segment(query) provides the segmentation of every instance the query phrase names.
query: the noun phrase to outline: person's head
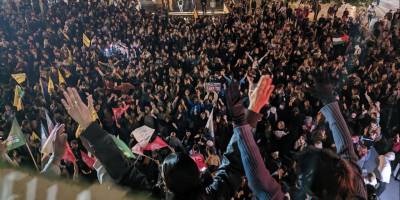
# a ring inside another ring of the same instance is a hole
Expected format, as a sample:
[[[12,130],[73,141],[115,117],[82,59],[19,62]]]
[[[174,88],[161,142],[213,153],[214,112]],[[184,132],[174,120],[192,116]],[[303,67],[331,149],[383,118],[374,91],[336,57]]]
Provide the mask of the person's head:
[[[171,132],[170,135],[170,137],[176,137],[176,133],[175,132]]]
[[[394,137],[394,141],[396,142],[400,142],[400,134],[397,133]]]
[[[368,147],[362,144],[360,144],[359,146],[358,144],[357,151],[358,155],[360,158],[368,154]]]
[[[285,129],[285,125],[284,121],[279,121],[277,124],[277,128],[283,130],[281,129]]]
[[[188,154],[178,152],[180,153],[173,153],[167,156],[163,162],[161,172],[166,186],[168,190],[174,194],[175,199],[192,199],[196,196],[199,191],[201,184],[200,177],[200,173],[198,168],[196,164]]]
[[[185,135],[186,133],[186,137],[190,138],[189,137],[191,136],[191,132],[190,131],[186,131]]]
[[[72,140],[71,143],[71,148],[73,149],[77,149],[78,147],[78,142],[76,140]]]
[[[304,121],[304,125],[308,126],[312,126],[313,120],[314,119],[310,116],[307,116]]]
[[[297,180],[298,194],[300,198],[307,195],[321,199],[348,199],[354,197],[356,188],[354,183],[357,177],[361,177],[359,172],[354,168],[350,162],[339,157],[337,154],[330,150],[326,149],[310,148],[297,155],[296,171],[298,175]]]
[[[279,159],[279,151],[275,151],[271,153],[271,157],[275,160]]]

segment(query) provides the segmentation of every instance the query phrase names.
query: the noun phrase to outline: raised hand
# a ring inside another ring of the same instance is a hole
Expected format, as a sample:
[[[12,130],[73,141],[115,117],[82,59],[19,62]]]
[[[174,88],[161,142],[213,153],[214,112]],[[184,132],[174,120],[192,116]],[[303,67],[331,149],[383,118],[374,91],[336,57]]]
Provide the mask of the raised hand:
[[[67,136],[65,133],[65,125],[63,124],[61,124],[59,128],[55,134],[56,134],[56,137],[53,143],[54,155],[56,158],[60,158],[64,155],[65,149],[65,145],[67,141]]]
[[[237,81],[233,80],[228,85],[226,89],[226,94],[227,112],[229,116],[234,123],[239,124],[245,119],[245,110],[243,104],[242,98],[240,94],[239,84]]]
[[[249,97],[250,99],[250,103],[248,109],[253,111],[254,112],[259,113],[262,108],[269,103],[269,99],[274,89],[274,85],[272,85],[272,77],[271,79],[269,75],[263,75],[260,79],[256,87]]]
[[[66,89],[68,90],[67,91],[63,91],[64,97],[64,99],[62,99],[62,103],[68,113],[73,119],[75,121],[79,124],[81,129],[84,130],[94,121],[92,118],[91,112],[88,105],[84,104],[75,88],[70,88],[70,87]],[[92,106],[94,101],[89,98],[89,102]]]

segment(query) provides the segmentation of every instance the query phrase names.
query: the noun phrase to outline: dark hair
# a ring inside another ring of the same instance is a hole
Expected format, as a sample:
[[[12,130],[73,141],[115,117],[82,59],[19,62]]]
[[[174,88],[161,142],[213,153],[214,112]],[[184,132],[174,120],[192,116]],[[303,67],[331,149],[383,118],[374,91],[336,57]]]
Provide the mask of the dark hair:
[[[297,167],[298,179],[297,184],[299,191],[297,195],[301,196],[310,195],[319,199],[346,199],[354,197],[356,192],[356,188],[354,181],[361,177],[359,171],[349,162],[341,158],[335,153],[328,149],[317,149],[311,147],[296,156],[298,162]]]
[[[190,156],[184,153],[179,152],[177,153],[173,153],[167,156],[164,161],[162,165],[162,174],[163,174],[166,186],[174,195],[174,199],[195,199],[200,191],[201,184],[200,177],[200,173],[195,162],[194,162]]]

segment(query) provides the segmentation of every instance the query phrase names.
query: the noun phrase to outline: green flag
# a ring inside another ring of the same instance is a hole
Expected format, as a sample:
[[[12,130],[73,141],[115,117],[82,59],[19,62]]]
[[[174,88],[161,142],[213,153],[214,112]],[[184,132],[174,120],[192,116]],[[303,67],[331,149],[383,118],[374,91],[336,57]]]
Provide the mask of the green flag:
[[[26,141],[25,138],[17,121],[15,117],[12,124],[11,130],[6,140],[6,144],[8,152],[9,151],[15,149],[21,146],[25,145]]]
[[[133,153],[125,143],[121,140],[113,135],[111,135],[115,143],[118,147],[123,153],[127,158],[133,158],[135,157]]]

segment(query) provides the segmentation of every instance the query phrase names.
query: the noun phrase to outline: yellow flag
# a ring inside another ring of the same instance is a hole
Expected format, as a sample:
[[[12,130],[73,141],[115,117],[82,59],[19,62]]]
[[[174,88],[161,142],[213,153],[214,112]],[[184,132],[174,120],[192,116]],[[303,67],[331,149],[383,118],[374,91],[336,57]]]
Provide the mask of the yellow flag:
[[[12,74],[11,76],[15,79],[18,84],[19,84],[23,83],[26,79],[26,74],[24,73],[20,73],[16,74]]]
[[[99,118],[96,111],[92,111],[91,114],[93,120],[95,120],[99,119]]]
[[[24,94],[24,92],[20,86],[16,85],[15,88],[14,98],[13,102],[13,106],[15,106],[18,112],[19,111],[23,109],[22,98]]]
[[[98,119],[99,119],[99,118],[95,109],[91,107],[89,107],[89,110],[91,113],[92,120],[95,121]],[[76,138],[79,138],[80,134],[81,134],[82,130],[79,124],[78,127],[75,133]],[[101,126],[101,123],[100,124]]]
[[[55,92],[54,84],[50,76],[49,75],[48,86],[48,91],[50,94],[54,92]]]
[[[83,43],[86,47],[90,47],[91,44],[91,40],[87,37],[85,33],[83,33]]]
[[[61,73],[59,69],[57,69],[58,73],[58,79],[60,86],[62,84],[66,84],[66,82]]]
[[[194,9],[193,16],[195,20],[198,19],[198,12],[196,8],[196,6]]]
[[[68,48],[68,56],[67,61],[68,65],[72,65],[73,63],[73,57],[71,52]]]
[[[66,32],[64,31],[62,31],[64,38],[69,41],[70,39]]]
[[[75,137],[78,138],[79,138],[80,134],[81,134],[82,130],[80,126],[79,124],[75,133]]]
[[[33,131],[32,130],[32,135],[31,136],[33,140],[40,140],[39,136]]]
[[[41,78],[39,80],[40,89],[43,95],[45,94],[43,84]]]
[[[224,3],[223,12],[225,14],[229,13],[229,9],[228,8]]]

